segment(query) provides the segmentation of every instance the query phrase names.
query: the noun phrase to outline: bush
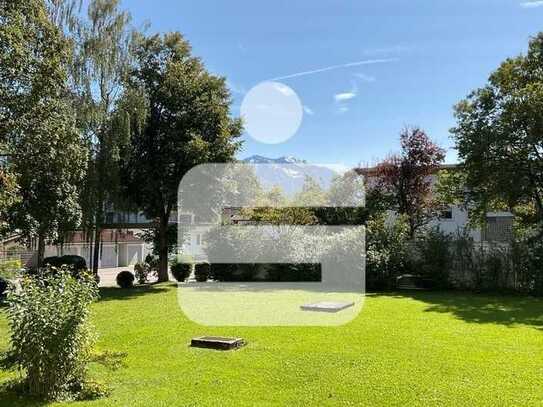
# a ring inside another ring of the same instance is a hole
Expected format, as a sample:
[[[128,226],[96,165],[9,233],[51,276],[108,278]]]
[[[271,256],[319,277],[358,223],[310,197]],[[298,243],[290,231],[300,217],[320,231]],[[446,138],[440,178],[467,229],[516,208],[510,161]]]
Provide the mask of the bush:
[[[43,263],[44,268],[47,268],[49,266],[58,269],[62,268],[63,266],[67,266],[71,268],[73,275],[77,277],[80,273],[87,270],[86,262],[84,258],[80,256],[74,255],[66,255],[62,256],[53,256],[44,258]],[[55,271],[49,268],[51,272]]]
[[[515,284],[515,288],[519,291],[539,296],[543,296],[543,241],[540,237],[542,232],[537,228],[533,228],[529,230],[519,233],[512,246],[511,254],[513,266]]]
[[[210,277],[214,280],[223,282],[234,281],[233,279],[234,273],[235,275],[236,268],[234,264],[227,264],[211,263],[210,266]]]
[[[80,256],[76,255],[65,255],[61,257],[62,265],[66,265],[71,266],[77,271],[86,270],[87,268],[86,262],[84,258]]]
[[[258,281],[281,282],[321,282],[321,268],[319,264],[309,264],[301,263],[299,264],[211,264],[210,269],[210,278],[218,281],[227,282],[245,282]]]
[[[93,335],[88,323],[90,304],[98,298],[98,288],[92,275],[88,274],[75,278],[66,266],[54,273],[42,270],[37,277],[23,276],[20,282],[20,289],[9,290],[7,312],[11,335],[10,346],[4,365],[11,362],[10,367],[15,367],[25,373],[24,387],[32,396],[48,399],[60,399],[82,391],[85,387],[86,368],[90,355],[89,351]]]
[[[418,257],[414,264],[417,266],[417,273],[426,279],[433,280],[437,288],[445,288],[450,286],[449,278],[453,261],[451,250],[452,239],[450,235],[444,233],[438,228],[432,228],[419,238],[416,242],[417,255]]]
[[[148,266],[152,273],[153,272],[157,272],[159,268],[159,258],[151,254],[148,254],[145,259],[145,262]]]
[[[178,262],[174,262],[170,267],[171,272],[173,276],[178,282],[182,282],[189,278],[190,275],[192,271],[192,264]]]
[[[201,282],[205,282],[210,278],[211,274],[211,269],[209,264],[207,263],[200,263],[195,265],[195,275],[196,281]]]
[[[138,282],[138,284],[144,284],[148,282],[149,281],[149,277],[155,273],[147,263],[141,263],[141,262],[135,264],[134,269],[135,278]]]
[[[411,265],[408,254],[409,227],[405,219],[401,217],[395,220],[393,224],[388,225],[386,221],[385,215],[372,217],[367,223],[366,232],[366,285],[368,290],[384,290],[394,288],[396,284],[396,278],[401,275],[410,273]]]
[[[304,264],[272,264],[267,267],[267,274],[266,281],[279,282],[317,282],[321,281],[321,268],[319,264]]]
[[[133,287],[135,278],[133,274],[129,271],[121,271],[116,277],[116,282],[119,287],[124,289]]]

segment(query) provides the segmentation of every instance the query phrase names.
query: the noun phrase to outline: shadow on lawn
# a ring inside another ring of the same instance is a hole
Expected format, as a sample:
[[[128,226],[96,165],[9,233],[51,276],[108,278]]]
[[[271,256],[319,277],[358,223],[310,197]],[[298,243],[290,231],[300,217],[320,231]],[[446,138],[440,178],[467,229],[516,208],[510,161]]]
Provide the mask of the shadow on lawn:
[[[20,395],[13,387],[17,385],[12,381],[8,381],[0,384],[0,406],[19,407],[17,406],[26,407],[36,407],[45,406],[49,404],[49,402],[28,397]]]
[[[412,292],[406,291],[387,294],[375,294],[382,296],[392,296],[400,298],[411,298],[429,305],[424,312],[449,313],[469,323],[487,323],[511,326],[518,324],[531,326],[543,331],[543,299],[525,296],[505,295],[487,295],[474,293],[458,292]]]
[[[169,291],[169,287],[176,287],[176,284],[158,285],[151,284],[149,285],[143,285],[135,286],[131,288],[127,289],[123,289],[116,287],[100,287],[100,298],[99,302],[114,300],[128,300],[133,299],[140,296],[147,295],[160,294]]]

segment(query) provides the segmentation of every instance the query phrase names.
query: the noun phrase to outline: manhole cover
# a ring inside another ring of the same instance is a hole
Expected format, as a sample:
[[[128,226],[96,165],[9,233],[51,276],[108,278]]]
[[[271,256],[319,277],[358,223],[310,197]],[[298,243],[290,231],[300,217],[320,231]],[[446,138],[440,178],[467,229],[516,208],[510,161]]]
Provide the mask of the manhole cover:
[[[214,349],[223,350],[227,350],[236,349],[245,345],[245,341],[241,338],[215,337],[217,336],[205,336],[201,337],[196,337],[191,340],[191,346],[194,347]]]

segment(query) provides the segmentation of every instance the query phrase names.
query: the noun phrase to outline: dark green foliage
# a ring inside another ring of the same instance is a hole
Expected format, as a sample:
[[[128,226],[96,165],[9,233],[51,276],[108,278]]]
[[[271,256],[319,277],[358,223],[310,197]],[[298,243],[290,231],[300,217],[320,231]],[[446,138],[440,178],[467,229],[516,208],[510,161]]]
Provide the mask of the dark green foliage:
[[[409,226],[406,220],[402,217],[399,218],[389,226],[386,221],[386,214],[373,216],[367,223],[366,234],[366,288],[369,290],[382,290],[394,288],[396,284],[396,278],[403,274],[410,274],[410,264],[408,252],[409,230]]]
[[[483,87],[472,92],[468,97],[455,106],[456,126],[452,131],[465,174],[467,191],[472,205],[470,210],[482,220],[490,209],[509,209],[526,222],[543,224],[543,161],[541,151],[543,140],[543,44],[543,33],[539,33],[530,40],[527,54],[506,59],[495,72],[491,74],[488,83]]]
[[[415,262],[415,268],[418,274],[427,279],[433,280],[437,288],[445,288],[450,285],[449,276],[453,262],[451,251],[451,244],[452,240],[450,236],[444,233],[438,228],[432,228],[417,239],[416,243],[417,255],[418,259]]]
[[[144,284],[148,282],[149,281],[149,277],[155,275],[156,273],[156,269],[152,267],[149,263],[145,262],[141,263],[141,262],[134,265],[134,271],[135,277],[139,284]]]
[[[210,266],[210,276],[213,280],[226,282],[229,281],[235,281],[231,279],[236,270],[236,265],[232,264],[227,264],[211,263]]]
[[[80,256],[74,255],[65,255],[63,256],[53,256],[44,258],[43,263],[44,266],[50,266],[58,268],[62,267],[64,265],[69,266],[77,272],[84,270],[86,270],[86,262],[84,258]]]
[[[145,262],[146,264],[151,270],[155,272],[158,271],[159,265],[159,258],[156,256],[152,254],[148,254],[145,258]]]
[[[519,291],[533,294],[539,296],[543,296],[543,240],[536,238],[533,237],[538,233],[533,231],[532,235],[518,237],[513,243],[511,250],[511,256],[513,260],[513,271],[515,274],[514,280],[517,281]]]
[[[192,264],[187,263],[175,262],[170,267],[171,272],[173,276],[178,282],[182,282],[189,278],[190,275],[192,271]]]
[[[4,300],[6,298],[8,287],[10,286],[10,282],[8,280],[1,277],[0,278],[0,302]]]
[[[266,270],[267,274],[265,278],[266,281],[279,282],[321,282],[321,270],[320,265],[316,264],[273,264],[271,265],[267,265]]]
[[[249,282],[254,281],[281,282],[317,282],[321,281],[321,270],[320,265],[316,264],[211,264],[211,277],[217,281],[230,282]]]
[[[10,209],[21,199],[18,193],[18,188],[15,176],[6,168],[0,168],[0,237],[8,234],[12,230],[10,223],[8,222],[9,218]],[[4,151],[5,149],[1,141],[0,142],[0,151]]]
[[[9,213],[11,226],[20,230],[24,237],[38,237],[38,266],[43,258],[46,239],[55,239],[78,225],[81,216],[78,187],[85,173],[83,140],[77,130],[72,105],[67,99],[68,90],[67,67],[70,56],[70,44],[49,17],[45,3],[41,0],[1,1],[0,6],[0,65],[2,69],[0,80],[0,98],[2,108],[0,114],[0,144],[7,144],[7,151],[10,156],[9,168],[15,179],[21,199],[15,202]]]
[[[201,282],[206,282],[209,278],[211,274],[211,269],[209,264],[207,263],[199,263],[195,265],[195,275],[196,281]]]
[[[530,236],[518,237],[510,244],[482,242],[475,242],[470,236],[467,230],[461,231],[452,236],[448,236],[434,229],[421,236],[417,242],[412,264],[413,272],[432,279],[439,288],[451,287],[459,289],[481,292],[516,292],[537,295],[543,295],[542,269],[543,254],[543,246],[539,239],[532,239],[536,232]]]
[[[158,225],[155,224],[153,228],[147,229],[140,234],[140,238],[144,240],[148,244],[152,245],[152,255],[155,259],[157,268],[158,271],[158,261],[160,242],[160,237],[158,231]],[[167,230],[167,238],[168,254],[174,253],[176,251],[179,237],[179,232],[177,224],[169,224]]]
[[[119,287],[124,289],[131,288],[133,287],[135,278],[133,274],[129,271],[121,271],[116,277],[116,282]]]

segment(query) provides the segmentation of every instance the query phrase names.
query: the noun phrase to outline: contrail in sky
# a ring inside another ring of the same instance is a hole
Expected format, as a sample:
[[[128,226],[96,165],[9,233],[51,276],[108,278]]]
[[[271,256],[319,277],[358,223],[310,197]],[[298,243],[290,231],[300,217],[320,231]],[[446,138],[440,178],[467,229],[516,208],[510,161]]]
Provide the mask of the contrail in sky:
[[[325,67],[291,74],[283,76],[276,77],[268,80],[273,81],[287,79],[298,77],[305,76],[328,71],[339,69],[352,67],[366,65],[395,62],[399,60],[396,58],[390,58],[388,59],[375,59],[359,61]]]

